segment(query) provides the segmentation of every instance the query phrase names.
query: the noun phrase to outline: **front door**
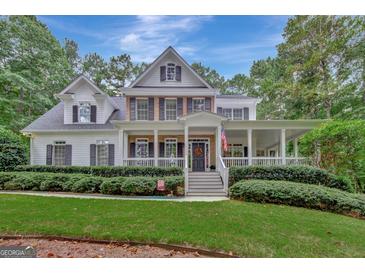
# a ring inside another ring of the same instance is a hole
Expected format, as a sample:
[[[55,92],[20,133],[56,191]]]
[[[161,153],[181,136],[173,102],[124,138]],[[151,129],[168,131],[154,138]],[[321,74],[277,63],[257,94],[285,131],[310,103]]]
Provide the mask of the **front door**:
[[[194,172],[205,171],[205,143],[192,142],[192,171]]]

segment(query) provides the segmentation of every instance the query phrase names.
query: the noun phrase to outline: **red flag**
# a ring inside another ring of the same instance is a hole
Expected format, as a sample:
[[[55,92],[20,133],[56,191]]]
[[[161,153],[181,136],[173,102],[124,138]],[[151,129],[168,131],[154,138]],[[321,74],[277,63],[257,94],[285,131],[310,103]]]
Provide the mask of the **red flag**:
[[[222,145],[223,145],[223,149],[225,152],[228,151],[228,146],[227,139],[226,137],[224,128],[222,127],[221,135]]]

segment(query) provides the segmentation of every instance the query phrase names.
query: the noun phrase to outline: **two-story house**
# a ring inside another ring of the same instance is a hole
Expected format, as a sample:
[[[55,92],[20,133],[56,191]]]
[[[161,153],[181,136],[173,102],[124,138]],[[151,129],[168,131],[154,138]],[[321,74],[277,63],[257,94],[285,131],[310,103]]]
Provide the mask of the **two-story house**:
[[[185,174],[186,194],[195,193],[192,188],[197,176],[217,176],[223,183],[219,191],[227,193],[228,171],[229,166],[292,164],[305,164],[306,159],[298,156],[298,137],[322,122],[314,120],[256,120],[256,106],[259,99],[240,95],[222,95],[195,72],[192,67],[170,46],[128,87],[121,90],[121,96],[109,97],[91,81],[82,75],[78,77],[59,93],[60,103],[21,131],[31,137],[31,165],[69,165],[92,166],[97,165],[160,166],[164,167],[177,166],[184,168]],[[197,193],[215,193],[209,186],[204,188],[197,185]],[[286,143],[293,140],[293,155],[286,155]],[[212,182],[214,177],[209,177]],[[209,171],[217,171],[204,174]]]

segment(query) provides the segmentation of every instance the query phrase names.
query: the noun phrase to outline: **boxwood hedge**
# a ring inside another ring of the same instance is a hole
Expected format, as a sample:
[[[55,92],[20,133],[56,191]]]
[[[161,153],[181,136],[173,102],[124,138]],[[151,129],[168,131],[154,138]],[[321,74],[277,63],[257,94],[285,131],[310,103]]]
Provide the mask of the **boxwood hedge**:
[[[129,166],[61,166],[39,165],[24,165],[15,167],[14,171],[27,172],[41,172],[64,173],[71,174],[76,173],[87,174],[95,176],[110,177],[117,177],[121,176],[125,177],[136,176],[150,176],[154,177],[159,176],[183,176],[183,170],[178,167],[170,167],[166,168],[158,167],[151,167]]]
[[[180,188],[184,188],[184,176],[152,177],[113,177],[109,178],[98,176],[94,176],[86,174],[65,174],[41,172],[0,172],[0,189],[7,190],[22,190],[45,191],[56,191],[92,193],[117,194],[130,195],[165,195],[171,193],[178,195],[183,194]],[[156,184],[158,179],[162,179],[165,181],[166,191],[161,192],[156,190]]]
[[[231,185],[241,180],[246,179],[278,180],[283,180],[302,183],[326,186],[350,192],[354,192],[354,189],[352,185],[351,180],[345,177],[341,177],[330,173],[325,170],[307,166],[249,166],[247,167],[231,167],[229,171],[229,180]]]
[[[231,198],[254,202],[283,204],[314,209],[329,211],[357,217],[365,218],[365,195],[361,194],[354,194],[332,188],[327,187],[293,182],[283,181],[253,180],[243,180],[230,187],[229,192]]]

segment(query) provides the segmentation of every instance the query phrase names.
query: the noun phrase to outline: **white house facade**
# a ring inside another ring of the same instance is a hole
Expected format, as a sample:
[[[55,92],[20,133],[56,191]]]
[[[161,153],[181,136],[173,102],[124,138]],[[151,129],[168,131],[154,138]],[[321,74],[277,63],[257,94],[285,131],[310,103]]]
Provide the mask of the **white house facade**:
[[[320,120],[256,120],[256,106],[259,99],[241,95],[222,95],[197,74],[191,67],[173,48],[169,47],[128,87],[121,90],[120,96],[110,97],[103,92],[91,81],[82,75],[78,77],[59,93],[60,103],[21,131],[31,138],[31,154],[30,159],[32,165],[71,165],[88,166],[103,165],[126,166],[179,166],[185,170],[185,191],[187,195],[226,195],[228,186],[228,169],[232,166],[261,165],[283,165],[308,164],[307,159],[298,156],[298,137],[320,124]],[[290,156],[286,154],[286,146],[289,141],[293,141],[293,152]],[[222,133],[226,137],[227,147],[222,145]]]

